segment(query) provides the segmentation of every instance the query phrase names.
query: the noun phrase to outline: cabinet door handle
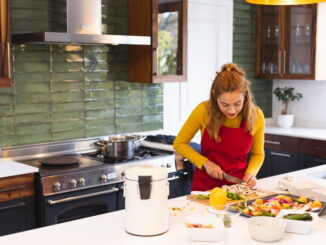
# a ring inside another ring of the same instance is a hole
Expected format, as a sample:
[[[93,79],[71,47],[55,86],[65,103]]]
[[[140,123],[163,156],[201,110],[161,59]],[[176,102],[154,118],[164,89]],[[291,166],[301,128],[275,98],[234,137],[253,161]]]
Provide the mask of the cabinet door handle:
[[[281,59],[282,53],[283,52],[279,50],[278,55],[278,70],[280,71],[277,71],[281,74],[282,74],[281,67],[281,61],[282,57]]]
[[[10,42],[7,42],[7,53],[8,69],[8,78],[11,79],[11,58],[10,53],[11,55],[10,48]]]
[[[318,146],[316,146],[315,149],[318,150],[326,151],[326,147]]]
[[[67,202],[71,201],[78,200],[90,197],[98,196],[100,195],[107,194],[120,191],[119,190],[119,189],[115,187],[113,187],[109,190],[104,191],[88,194],[78,196],[70,197],[62,199],[56,200],[48,200],[48,204],[50,205],[53,205]]]
[[[326,164],[326,160],[316,158],[315,160],[314,158],[314,162],[318,162]]]
[[[13,208],[19,207],[26,206],[26,204],[22,202],[20,202],[15,204],[14,204],[3,207],[0,208],[0,211],[2,211]]]
[[[0,193],[7,192],[15,191],[24,189],[25,187],[25,185],[18,185],[18,186],[6,188],[7,189],[2,189],[1,188]]]
[[[284,75],[286,73],[285,69],[286,71],[286,52],[284,49],[283,54],[283,73]]]
[[[180,178],[178,177],[180,176],[173,176],[167,179],[168,181],[172,181]]]
[[[292,156],[289,154],[280,153],[274,152],[269,153],[272,155],[286,157],[290,158]]]
[[[282,143],[280,142],[274,141],[266,140],[265,139],[265,143],[277,145],[280,145]]]

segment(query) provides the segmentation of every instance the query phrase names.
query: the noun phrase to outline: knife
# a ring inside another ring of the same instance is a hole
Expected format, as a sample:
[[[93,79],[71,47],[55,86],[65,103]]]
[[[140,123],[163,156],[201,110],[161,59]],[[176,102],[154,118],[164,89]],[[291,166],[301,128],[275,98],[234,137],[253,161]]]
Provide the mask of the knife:
[[[241,179],[236,177],[235,177],[225,173],[223,173],[223,178],[230,182],[238,184],[245,182]]]

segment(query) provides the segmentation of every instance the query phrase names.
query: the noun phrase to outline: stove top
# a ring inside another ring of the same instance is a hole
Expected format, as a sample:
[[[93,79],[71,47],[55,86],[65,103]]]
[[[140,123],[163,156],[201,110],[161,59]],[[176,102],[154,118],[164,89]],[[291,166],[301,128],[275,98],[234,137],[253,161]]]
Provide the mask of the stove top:
[[[17,147],[5,149],[5,155],[16,161],[39,168],[37,179],[41,184],[42,194],[45,196],[53,195],[106,185],[124,182],[124,173],[127,168],[138,165],[145,165],[158,166],[167,168],[168,173],[176,172],[175,159],[174,152],[142,146],[136,151],[133,158],[128,160],[118,162],[105,158],[94,144],[98,139],[87,139],[65,142],[49,143],[38,145],[32,145],[28,147]],[[59,160],[60,165],[53,165],[52,160],[50,165],[44,165],[39,160],[50,158],[62,158],[67,158],[64,160]],[[71,159],[77,159],[77,164],[71,164]],[[70,164],[65,165],[63,164],[68,157]]]
[[[101,153],[101,151],[95,151],[82,154],[72,154],[62,155],[53,157],[60,160],[71,158],[75,158],[79,160],[79,162],[75,164],[68,164],[66,165],[58,163],[58,165],[54,164],[50,165],[46,164],[42,164],[42,159],[48,159],[48,157],[44,158],[37,158],[29,160],[22,161],[22,163],[33,166],[39,168],[39,174],[42,176],[56,175],[66,173],[86,170],[90,168],[104,167],[111,166],[116,166],[122,164],[139,163],[143,163],[153,161],[156,159],[162,158],[173,155],[173,152],[166,151],[157,149],[153,149],[145,147],[141,147],[135,151],[134,156],[132,159],[125,160],[121,161],[117,161],[104,157]],[[166,165],[162,167],[167,167]]]

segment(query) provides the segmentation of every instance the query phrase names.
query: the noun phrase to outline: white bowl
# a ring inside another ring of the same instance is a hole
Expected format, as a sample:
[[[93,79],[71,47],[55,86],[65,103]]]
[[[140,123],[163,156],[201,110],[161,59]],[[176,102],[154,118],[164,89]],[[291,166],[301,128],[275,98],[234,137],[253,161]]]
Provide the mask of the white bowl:
[[[286,223],[284,219],[277,219],[272,217],[262,216],[255,216],[257,217],[252,217],[247,220],[250,235],[252,238],[258,241],[269,242],[277,241],[277,240],[281,239],[284,233],[286,225]]]
[[[316,213],[311,213],[310,211],[310,213],[313,218],[313,220],[311,221],[306,221],[294,220],[284,219],[286,222],[286,227],[285,231],[287,232],[301,234],[305,234],[309,232],[313,224],[314,220],[316,220],[318,214]],[[284,216],[288,214],[300,214],[307,213],[307,211],[297,210],[288,210],[284,209],[280,211],[280,213],[275,217],[277,218],[281,218],[282,220],[283,216]]]
[[[216,217],[202,216],[190,216],[186,218],[186,227],[188,236],[191,240],[196,241],[203,241],[208,242],[219,241],[223,238],[225,230],[223,223],[221,219]],[[187,224],[206,225],[204,226],[211,225],[212,225],[212,228],[193,228],[187,227]]]

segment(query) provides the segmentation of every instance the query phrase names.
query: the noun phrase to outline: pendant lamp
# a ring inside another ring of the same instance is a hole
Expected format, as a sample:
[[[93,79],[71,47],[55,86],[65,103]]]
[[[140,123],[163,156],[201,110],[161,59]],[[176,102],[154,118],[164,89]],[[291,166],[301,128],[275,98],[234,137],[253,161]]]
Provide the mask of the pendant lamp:
[[[247,3],[255,4],[268,5],[294,5],[307,4],[311,4],[323,2],[326,2],[326,0],[246,0]]]

